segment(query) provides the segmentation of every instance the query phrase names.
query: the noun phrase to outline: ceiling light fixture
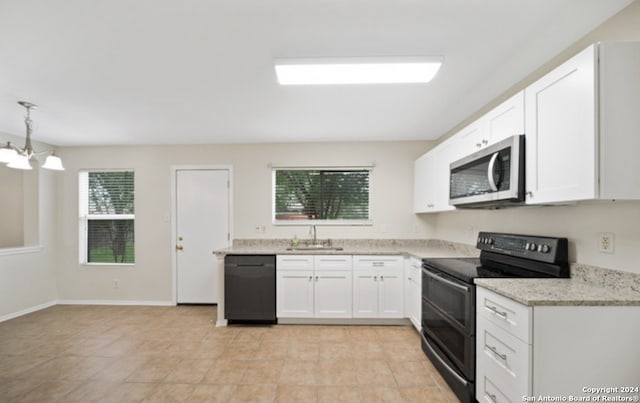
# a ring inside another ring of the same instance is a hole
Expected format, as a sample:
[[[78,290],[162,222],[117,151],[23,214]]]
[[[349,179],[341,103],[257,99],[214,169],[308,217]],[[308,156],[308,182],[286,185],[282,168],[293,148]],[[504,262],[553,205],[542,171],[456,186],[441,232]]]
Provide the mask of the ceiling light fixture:
[[[274,64],[277,78],[279,85],[332,85],[355,84],[425,83],[431,81],[438,71],[442,63],[442,57],[360,57],[358,58],[323,58],[275,59]]]
[[[49,154],[41,168],[60,171],[64,170],[61,159],[55,155],[55,151],[35,152],[31,144],[31,136],[33,123],[30,116],[31,110],[36,109],[36,105],[26,101],[17,102],[26,109],[25,123],[26,127],[26,139],[24,147],[20,147],[8,142],[4,147],[0,148],[0,163],[6,163],[9,168],[28,170],[32,169],[30,162],[31,158],[39,154]]]

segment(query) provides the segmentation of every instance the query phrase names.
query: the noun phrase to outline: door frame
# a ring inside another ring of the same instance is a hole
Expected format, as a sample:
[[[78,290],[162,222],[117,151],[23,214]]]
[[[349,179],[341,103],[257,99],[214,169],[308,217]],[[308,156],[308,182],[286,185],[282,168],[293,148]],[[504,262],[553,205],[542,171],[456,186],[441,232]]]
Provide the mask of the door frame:
[[[171,213],[170,223],[171,229],[171,243],[170,248],[171,252],[172,280],[172,304],[177,306],[177,255],[175,246],[177,245],[177,230],[176,226],[177,222],[177,172],[181,170],[218,170],[227,171],[229,179],[228,194],[228,224],[229,234],[228,245],[230,247],[234,238],[233,223],[233,167],[229,165],[170,165]],[[220,273],[218,273],[218,289],[220,292],[222,285],[220,282]],[[219,299],[223,298],[224,294],[219,292]],[[221,301],[218,301],[219,306]]]

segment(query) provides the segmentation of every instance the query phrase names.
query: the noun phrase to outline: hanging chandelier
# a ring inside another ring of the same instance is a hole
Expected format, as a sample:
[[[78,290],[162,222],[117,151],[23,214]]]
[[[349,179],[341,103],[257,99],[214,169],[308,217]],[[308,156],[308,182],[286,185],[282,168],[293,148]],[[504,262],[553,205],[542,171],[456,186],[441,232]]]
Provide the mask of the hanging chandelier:
[[[36,109],[36,105],[26,101],[17,102],[26,109],[25,123],[26,127],[26,139],[24,147],[20,147],[8,142],[4,147],[0,148],[0,163],[5,163],[10,168],[25,170],[31,170],[32,168],[30,161],[34,156],[48,154],[42,168],[60,171],[64,170],[61,159],[53,151],[35,152],[32,147],[31,140],[32,127],[33,123],[30,116],[31,110]]]

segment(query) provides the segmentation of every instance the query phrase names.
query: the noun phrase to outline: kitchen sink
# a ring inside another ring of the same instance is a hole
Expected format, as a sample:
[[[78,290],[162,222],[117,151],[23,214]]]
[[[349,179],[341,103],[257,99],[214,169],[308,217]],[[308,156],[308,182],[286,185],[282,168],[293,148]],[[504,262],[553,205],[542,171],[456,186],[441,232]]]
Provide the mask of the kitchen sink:
[[[320,245],[310,245],[306,246],[295,246],[287,247],[286,250],[293,251],[315,251],[319,250],[334,251],[342,251],[344,247],[335,247]]]

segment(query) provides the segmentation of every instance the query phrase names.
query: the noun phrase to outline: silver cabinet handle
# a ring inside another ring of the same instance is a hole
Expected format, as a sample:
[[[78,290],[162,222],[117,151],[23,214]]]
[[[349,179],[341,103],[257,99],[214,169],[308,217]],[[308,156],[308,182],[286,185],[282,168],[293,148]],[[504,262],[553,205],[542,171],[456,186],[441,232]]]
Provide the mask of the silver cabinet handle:
[[[485,305],[487,309],[488,309],[497,315],[504,319],[506,319],[508,314],[505,312],[498,311],[497,307],[495,306],[493,306]]]
[[[312,281],[313,280],[313,276],[308,276],[308,281]]]
[[[476,147],[479,148],[481,148],[482,144],[480,143],[476,143]]]
[[[376,281],[377,281],[377,276],[373,276],[373,280]]]
[[[489,142],[485,139],[483,139],[482,141],[482,145],[483,144],[487,145],[488,143]]]
[[[319,278],[318,276],[315,276],[315,281],[318,282]]]
[[[505,361],[507,360],[507,356],[508,355],[499,353],[496,348],[487,344],[485,344],[485,347],[491,351],[503,360]]]
[[[380,277],[380,281],[384,281],[384,276],[381,275]]]

